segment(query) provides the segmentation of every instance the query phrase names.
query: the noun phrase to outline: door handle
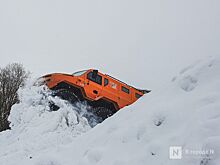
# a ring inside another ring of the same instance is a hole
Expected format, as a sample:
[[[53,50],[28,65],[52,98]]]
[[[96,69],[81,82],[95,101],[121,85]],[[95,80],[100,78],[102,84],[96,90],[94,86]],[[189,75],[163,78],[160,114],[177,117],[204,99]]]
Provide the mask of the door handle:
[[[94,95],[95,94],[98,94],[98,91],[97,90],[93,90]]]

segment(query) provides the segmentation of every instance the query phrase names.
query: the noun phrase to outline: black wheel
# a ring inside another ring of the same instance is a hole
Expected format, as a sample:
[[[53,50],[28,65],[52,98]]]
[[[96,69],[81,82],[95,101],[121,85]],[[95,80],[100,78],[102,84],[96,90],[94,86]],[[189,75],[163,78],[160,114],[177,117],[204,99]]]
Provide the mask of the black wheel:
[[[66,100],[73,104],[80,101],[76,95],[75,96],[74,92],[72,92],[66,89],[60,89],[53,92],[54,97],[55,96],[57,96],[64,100]]]
[[[91,107],[91,112],[93,113],[102,120],[102,121],[111,116],[115,113],[117,112],[117,111],[114,106],[114,104],[104,99],[100,99],[100,100],[92,102],[90,102],[90,104],[92,108]]]
[[[105,119],[111,116],[115,113],[114,110],[109,109],[105,107],[95,107],[93,108],[92,109],[92,113],[93,113],[99,118],[100,122],[104,121]]]
[[[118,111],[117,110],[115,107],[115,103],[105,99],[101,99],[96,101],[93,101],[85,99],[83,93],[83,89],[80,89],[73,86],[65,82],[61,82],[51,89],[53,92],[52,96],[57,96],[64,100],[68,100],[67,101],[75,106],[77,106],[76,102],[84,103],[85,101],[87,106],[88,105],[86,109],[87,112],[84,114],[82,115],[88,119],[89,123],[99,123],[103,121],[107,118],[111,116]],[[81,114],[85,112],[81,111],[83,112],[79,112],[82,110],[80,108],[76,108],[78,109],[78,113]],[[94,125],[96,124],[91,124]]]

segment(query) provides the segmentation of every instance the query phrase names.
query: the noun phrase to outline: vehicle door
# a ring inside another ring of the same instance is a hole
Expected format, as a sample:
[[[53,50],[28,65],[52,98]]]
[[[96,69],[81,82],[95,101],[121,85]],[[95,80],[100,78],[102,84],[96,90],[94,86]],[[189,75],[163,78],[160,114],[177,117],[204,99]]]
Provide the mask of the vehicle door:
[[[102,76],[96,71],[89,71],[91,72],[87,73],[86,78],[86,86],[85,88],[87,97],[89,97],[91,99],[96,99],[94,100],[98,99],[101,93],[103,87],[102,86]]]
[[[119,93],[120,99],[120,105],[126,106],[130,104],[131,100],[131,92],[132,92],[128,86],[126,85],[122,85],[124,84],[120,85]]]
[[[102,91],[102,95],[106,97],[106,98],[115,102],[118,103],[118,90],[119,86],[118,88],[118,83],[114,80],[108,77],[105,77],[104,80],[104,86]]]

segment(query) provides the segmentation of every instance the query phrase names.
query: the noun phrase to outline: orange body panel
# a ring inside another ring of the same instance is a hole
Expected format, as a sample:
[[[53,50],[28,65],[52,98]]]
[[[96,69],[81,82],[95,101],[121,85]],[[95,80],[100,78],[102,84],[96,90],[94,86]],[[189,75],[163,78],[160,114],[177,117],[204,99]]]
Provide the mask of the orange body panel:
[[[101,79],[100,80],[101,83],[98,83],[90,79],[89,76],[93,70],[94,69],[89,69],[82,74],[77,76],[66,74],[59,73],[55,73],[44,76],[43,77],[46,84],[50,89],[54,88],[58,83],[63,82],[78,88],[82,91],[85,100],[96,101],[100,99],[104,99],[114,104],[116,110],[118,110],[133,103],[139,98],[145,94],[142,91],[137,89],[122,82],[108,75],[100,73],[100,72],[97,73]]]

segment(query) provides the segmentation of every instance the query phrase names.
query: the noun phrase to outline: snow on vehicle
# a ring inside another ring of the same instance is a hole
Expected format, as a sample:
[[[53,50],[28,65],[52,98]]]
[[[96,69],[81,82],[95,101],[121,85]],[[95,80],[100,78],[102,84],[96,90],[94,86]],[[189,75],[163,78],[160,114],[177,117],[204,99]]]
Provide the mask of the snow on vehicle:
[[[150,92],[150,90],[143,90],[135,88],[117,79],[106,74],[101,73],[97,70],[93,69],[88,69],[71,74],[55,73],[46,75],[42,77],[44,82],[50,90],[54,91],[54,95],[61,97],[63,99],[67,100],[72,103],[81,102],[86,101],[88,105],[92,107],[92,112],[103,120],[112,115],[122,108],[131,104],[136,101],[145,94]]]

